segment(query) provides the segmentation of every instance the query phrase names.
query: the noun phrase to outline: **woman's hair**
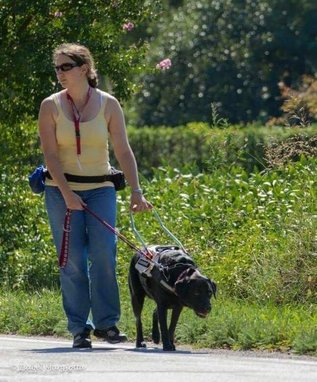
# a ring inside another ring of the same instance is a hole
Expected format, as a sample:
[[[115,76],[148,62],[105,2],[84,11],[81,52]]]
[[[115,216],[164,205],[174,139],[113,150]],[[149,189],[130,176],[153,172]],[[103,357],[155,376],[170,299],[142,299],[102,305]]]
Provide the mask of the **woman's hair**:
[[[80,65],[86,64],[88,69],[87,73],[87,77],[89,85],[94,88],[97,87],[98,82],[97,75],[97,70],[96,72],[94,61],[89,49],[82,45],[73,43],[65,43],[60,45],[54,49],[53,54],[53,61],[55,62],[58,56],[62,54],[67,56],[75,62]]]

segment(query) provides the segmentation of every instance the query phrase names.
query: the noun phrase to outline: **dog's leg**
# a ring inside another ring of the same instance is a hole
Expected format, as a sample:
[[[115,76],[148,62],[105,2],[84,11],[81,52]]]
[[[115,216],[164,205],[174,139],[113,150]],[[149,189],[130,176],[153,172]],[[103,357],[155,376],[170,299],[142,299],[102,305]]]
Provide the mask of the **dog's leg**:
[[[179,318],[183,307],[181,306],[177,306],[173,308],[172,313],[171,320],[169,328],[169,335],[170,341],[173,347],[173,350],[175,350],[174,339],[175,331],[177,324]]]
[[[160,334],[158,322],[158,317],[157,308],[153,311],[152,328],[152,339],[155,344],[159,344],[160,340]]]
[[[145,292],[139,280],[138,275],[133,267],[131,267],[129,277],[129,287],[131,298],[132,306],[134,314],[136,321],[136,329],[137,333],[136,342],[136,348],[145,348],[146,346],[143,335],[143,330],[141,318],[141,313],[143,308],[145,296]]]
[[[158,316],[161,332],[162,339],[163,345],[163,350],[166,351],[171,351],[175,350],[171,342],[170,341],[167,324],[167,309],[165,306],[161,305],[158,304],[157,308]]]
[[[143,329],[141,317],[141,313],[143,308],[144,300],[145,295],[141,296],[137,296],[139,297],[137,299],[136,296],[132,297],[132,301],[133,311],[135,316],[136,322],[137,337],[136,338],[136,347],[139,348],[141,347],[144,348],[146,347],[146,344],[144,340],[143,333]]]

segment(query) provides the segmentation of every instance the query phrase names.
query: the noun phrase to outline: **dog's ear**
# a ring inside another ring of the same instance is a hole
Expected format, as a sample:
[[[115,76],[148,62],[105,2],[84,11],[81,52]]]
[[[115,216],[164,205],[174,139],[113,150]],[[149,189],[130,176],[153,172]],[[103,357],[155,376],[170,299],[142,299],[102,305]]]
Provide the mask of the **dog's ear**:
[[[183,278],[177,281],[174,286],[176,291],[177,295],[182,296],[184,296],[186,293],[188,289],[188,285],[190,280],[187,276],[187,278]]]
[[[188,278],[189,279],[196,271],[196,269],[191,267],[187,269],[184,275],[184,278]]]
[[[213,298],[216,298],[217,288],[216,283],[213,281],[209,279],[208,278],[208,282],[211,288],[213,296],[215,297]]]
[[[183,272],[180,277],[176,282],[175,284],[175,288],[178,294],[181,294],[186,292],[188,285],[192,279],[192,275],[196,272],[196,269],[191,267],[190,267]]]
[[[176,281],[175,285],[175,289],[177,293],[177,294],[181,295],[187,292],[189,282],[191,281],[191,277],[195,271],[196,270],[192,268],[188,268],[182,273],[180,278]]]
[[[180,283],[184,284],[185,282],[187,285],[190,280],[191,275],[192,276],[195,271],[195,269],[191,268],[189,268],[180,274],[180,275],[178,279],[175,284],[176,285]]]
[[[187,285],[191,278],[191,277],[196,271],[196,269],[191,267],[189,268],[188,268],[180,274],[179,278],[175,284],[176,285],[178,283],[187,283]]]

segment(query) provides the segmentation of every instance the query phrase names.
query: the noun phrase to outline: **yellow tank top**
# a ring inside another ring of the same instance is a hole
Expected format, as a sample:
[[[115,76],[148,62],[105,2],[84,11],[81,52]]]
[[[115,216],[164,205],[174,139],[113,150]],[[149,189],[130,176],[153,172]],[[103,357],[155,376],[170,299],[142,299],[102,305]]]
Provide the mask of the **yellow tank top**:
[[[58,111],[58,116],[56,122],[56,136],[58,148],[58,156],[64,172],[69,174],[83,176],[95,176],[109,174],[111,169],[109,161],[108,136],[107,124],[104,116],[104,112],[108,98],[106,93],[98,91],[101,101],[101,106],[99,112],[93,119],[86,122],[80,122],[81,153],[78,157],[77,153],[75,135],[74,122],[66,117],[63,110],[62,110],[58,93],[51,95],[53,101],[54,101]],[[82,183],[68,182],[71,189],[77,191],[87,190],[109,186],[115,187],[112,182],[106,181],[102,183]],[[50,186],[57,186],[54,180],[46,179],[46,184]]]

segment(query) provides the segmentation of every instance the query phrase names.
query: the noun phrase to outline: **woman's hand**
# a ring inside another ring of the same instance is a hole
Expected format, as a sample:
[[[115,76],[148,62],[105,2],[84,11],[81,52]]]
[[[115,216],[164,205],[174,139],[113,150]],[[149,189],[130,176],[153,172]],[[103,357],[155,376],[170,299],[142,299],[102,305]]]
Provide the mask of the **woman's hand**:
[[[149,210],[153,208],[153,205],[145,199],[145,198],[142,193],[136,192],[132,192],[131,195],[130,206],[130,210],[133,212],[139,212]]]
[[[72,191],[71,191],[64,195],[64,198],[67,208],[73,210],[81,210],[85,209],[82,207],[87,205],[83,202],[83,201],[77,194]]]

